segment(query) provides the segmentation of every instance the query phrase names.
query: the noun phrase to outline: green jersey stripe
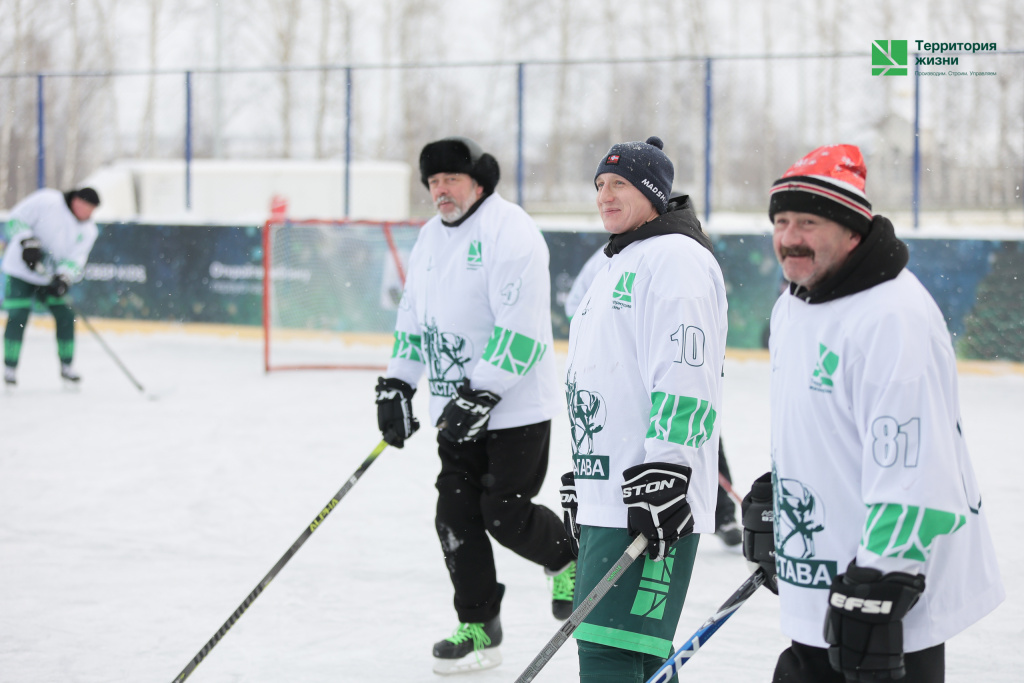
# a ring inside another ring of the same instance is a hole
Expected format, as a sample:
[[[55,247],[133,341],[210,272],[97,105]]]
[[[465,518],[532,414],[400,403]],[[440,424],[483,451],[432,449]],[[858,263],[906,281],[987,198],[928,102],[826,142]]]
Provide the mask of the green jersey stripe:
[[[422,336],[397,331],[394,333],[395,341],[392,352],[392,358],[400,358],[422,363],[424,362],[422,348]]]
[[[499,368],[520,376],[529,372],[543,357],[547,349],[547,345],[536,341],[526,336],[507,329],[496,326],[481,357],[483,361]]]
[[[881,503],[873,505],[869,510],[861,543],[867,550],[884,557],[901,557],[922,562],[926,561],[935,538],[941,535],[952,534],[966,523],[966,516],[950,512],[923,507]]]
[[[717,417],[717,413],[709,401],[685,396],[677,396],[661,392],[654,392],[651,397],[652,405],[650,416],[650,425],[645,438],[653,438],[697,448],[704,444],[711,436]]]

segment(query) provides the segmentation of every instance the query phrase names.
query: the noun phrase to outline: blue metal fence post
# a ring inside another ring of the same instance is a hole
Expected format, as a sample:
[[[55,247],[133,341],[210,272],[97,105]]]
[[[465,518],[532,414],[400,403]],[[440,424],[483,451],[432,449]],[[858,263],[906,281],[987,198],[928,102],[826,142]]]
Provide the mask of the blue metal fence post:
[[[192,209],[191,195],[191,174],[192,152],[192,71],[185,71],[185,97],[186,101],[184,154],[185,158],[185,207],[188,212]]]
[[[705,186],[704,190],[705,223],[709,222],[711,207],[712,165],[712,100],[713,96],[712,79],[712,58],[708,57],[705,63],[706,68],[705,73]]]
[[[44,123],[44,114],[45,110],[44,101],[44,78],[43,74],[37,74],[37,189],[42,189],[45,185],[45,146]]]
[[[517,132],[517,204],[522,207],[524,202],[524,90],[525,64],[520,62],[517,68],[518,84],[517,101],[518,105]]]
[[[345,151],[344,172],[343,204],[344,214],[346,218],[350,217],[351,159],[352,94],[352,66],[346,67],[346,81],[345,85],[346,99]]]
[[[919,226],[921,167],[920,160],[920,79],[919,72],[915,67],[914,78],[914,111],[913,132],[914,138],[912,171],[913,175],[912,200],[913,228],[918,230]],[[917,53],[914,53],[914,63],[917,63]]]

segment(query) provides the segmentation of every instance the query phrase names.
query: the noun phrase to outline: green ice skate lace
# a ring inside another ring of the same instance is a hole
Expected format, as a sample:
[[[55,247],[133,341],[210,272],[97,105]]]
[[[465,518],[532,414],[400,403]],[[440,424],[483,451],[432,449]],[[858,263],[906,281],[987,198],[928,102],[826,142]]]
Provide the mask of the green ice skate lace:
[[[567,601],[572,601],[574,592],[576,568],[576,563],[572,562],[566,570],[553,577],[553,583],[552,594],[554,600]]]
[[[460,644],[468,639],[472,639],[474,646],[474,651],[483,649],[491,644],[491,639],[485,632],[482,623],[461,623],[453,635],[446,639],[455,644]]]

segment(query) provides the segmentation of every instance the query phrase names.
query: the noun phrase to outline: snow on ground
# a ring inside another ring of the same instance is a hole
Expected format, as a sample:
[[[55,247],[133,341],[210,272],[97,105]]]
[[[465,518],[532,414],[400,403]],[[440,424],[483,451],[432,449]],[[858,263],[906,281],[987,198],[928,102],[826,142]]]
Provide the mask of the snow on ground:
[[[106,340],[155,400],[136,390],[87,331],[79,327],[78,366],[84,378],[80,392],[66,392],[59,383],[52,329],[34,321],[27,334],[18,388],[0,399],[0,682],[171,682],[235,610],[379,442],[372,396],[376,371],[262,373],[261,344],[248,336],[224,337],[176,332],[128,333],[100,325]],[[195,682],[432,681],[430,646],[456,627],[449,582],[432,525],[436,463],[432,429],[425,428],[402,450],[388,448],[192,674]],[[1024,403],[1024,373],[1012,366],[987,375],[974,367],[961,375],[965,425],[998,549],[1009,601],[947,646],[948,681],[1019,682],[1022,665],[1022,551],[1017,513],[1024,489],[1024,447],[1015,427]],[[778,631],[776,597],[759,590],[683,670],[682,680],[768,682],[777,654],[787,643]],[[508,585],[503,610],[505,664],[495,669],[459,678],[482,682],[513,681],[560,626],[551,616],[543,571],[498,546],[499,577]],[[762,357],[729,355],[723,432],[737,490],[743,492],[768,466],[767,363]],[[746,563],[711,537],[704,537],[675,644],[680,645],[746,577]],[[554,426],[551,469],[539,501],[558,509],[558,475],[570,467],[567,420],[561,415]],[[575,642],[568,642],[541,673],[537,681],[577,681]],[[425,394],[415,397],[418,415],[426,416]]]

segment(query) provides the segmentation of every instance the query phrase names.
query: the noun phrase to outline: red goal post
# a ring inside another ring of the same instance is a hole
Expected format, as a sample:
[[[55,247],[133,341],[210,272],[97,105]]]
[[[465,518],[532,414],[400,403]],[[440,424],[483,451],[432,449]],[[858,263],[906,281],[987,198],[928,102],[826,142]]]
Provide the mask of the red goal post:
[[[262,227],[263,270],[263,330],[265,371],[312,369],[384,369],[390,354],[389,348],[405,277],[405,264],[423,222],[313,219],[305,220],[270,219]]]

